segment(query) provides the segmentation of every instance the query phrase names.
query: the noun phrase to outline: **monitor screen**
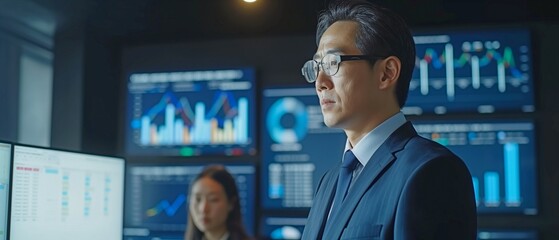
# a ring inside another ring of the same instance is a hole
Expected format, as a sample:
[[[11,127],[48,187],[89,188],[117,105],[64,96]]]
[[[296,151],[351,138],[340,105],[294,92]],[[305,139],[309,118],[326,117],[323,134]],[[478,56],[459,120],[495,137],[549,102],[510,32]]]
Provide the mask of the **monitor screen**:
[[[306,216],[292,216],[270,215],[263,215],[261,219],[260,227],[261,231],[261,239],[272,240],[297,240],[301,239],[304,228],[306,224],[307,218]]]
[[[255,131],[255,71],[250,68],[237,69],[143,73],[133,73],[129,75],[127,90],[127,105],[125,141],[126,153],[131,156],[155,155],[164,156],[238,155],[256,155],[254,135]]]
[[[127,172],[127,183],[125,217],[125,228],[124,233],[125,239],[133,240],[164,239],[183,239],[187,221],[188,211],[188,191],[193,180],[209,163],[201,164],[175,165],[130,165]],[[239,194],[242,216],[245,228],[249,234],[254,235],[254,228],[255,200],[256,195],[255,188],[255,176],[256,172],[254,164],[228,164],[224,166],[235,178]]]
[[[480,240],[539,240],[538,236],[537,231],[533,230],[520,230],[490,229],[478,229],[478,235],[477,239]]]
[[[8,206],[8,201],[10,185],[11,156],[12,146],[11,144],[3,143],[0,142],[0,240],[7,240]]]
[[[125,163],[124,159],[120,158],[26,146],[15,145],[13,153],[13,165],[10,225],[10,239],[15,240],[41,239],[46,240],[101,239],[122,239],[123,216],[124,180]]]
[[[537,214],[536,167],[536,149],[534,124],[531,120],[521,121],[505,120],[449,121],[412,121],[418,133],[422,136],[440,143],[448,148],[463,159],[471,172],[477,206],[478,213],[519,213],[527,215],[533,215]]]
[[[534,107],[533,64],[530,32],[526,29],[485,29],[487,30],[440,31],[420,32],[414,33],[414,39],[416,46],[416,56],[415,67],[409,90],[409,95],[406,105],[403,109],[404,114],[435,114],[455,113],[534,112]]]
[[[310,208],[318,182],[324,173],[335,165],[342,157],[346,136],[341,129],[332,129],[325,126],[318,98],[316,95],[315,88],[305,84],[305,87],[282,88],[268,88],[263,90],[262,111],[262,169],[261,173],[262,181],[262,206],[267,209],[297,208],[306,209]]]

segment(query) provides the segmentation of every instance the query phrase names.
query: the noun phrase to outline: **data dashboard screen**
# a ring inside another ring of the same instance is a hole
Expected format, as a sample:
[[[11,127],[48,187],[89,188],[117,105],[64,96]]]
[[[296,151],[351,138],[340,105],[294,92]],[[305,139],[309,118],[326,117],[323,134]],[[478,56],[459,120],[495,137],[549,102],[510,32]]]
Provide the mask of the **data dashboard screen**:
[[[471,173],[478,213],[513,213],[529,215],[537,214],[536,151],[534,123],[529,120],[521,121],[517,120],[449,121],[412,121],[418,133],[422,136],[435,141],[447,147],[453,152],[464,160]]]
[[[261,238],[269,240],[297,240],[301,239],[303,231],[307,221],[307,216],[298,216],[300,217],[292,216],[270,215],[263,215],[261,219],[260,230],[261,228]]]
[[[203,164],[173,165],[129,165],[127,176],[127,184],[124,237],[129,240],[168,239],[183,239],[188,217],[188,193],[191,183],[196,177],[209,163]],[[256,234],[254,230],[255,203],[255,178],[256,170],[254,164],[228,164],[224,165],[235,179],[239,194],[242,216],[245,228],[252,235]]]
[[[0,239],[6,240],[7,238],[8,208],[8,204],[10,184],[11,157],[12,145],[10,144],[0,142]]]
[[[263,90],[262,111],[262,161],[261,168],[262,206],[266,209],[274,209],[295,208],[306,209],[311,207],[314,194],[319,180],[326,171],[334,166],[341,160],[346,140],[346,136],[341,129],[328,128],[324,123],[320,105],[314,87],[304,86],[306,87],[268,88]]]
[[[255,131],[255,71],[251,68],[234,69],[166,72],[144,73],[133,73],[129,75],[127,90],[125,147],[128,156],[193,156],[216,155],[256,155],[254,135]]]
[[[42,239],[46,240],[103,239],[112,240],[122,239],[123,220],[124,180],[125,162],[123,158],[95,155],[36,147],[15,145],[13,153],[13,164],[10,227],[10,239],[15,240]]]
[[[532,52],[530,32],[526,29],[487,29],[489,30],[439,31],[413,33],[416,46],[416,56],[415,67],[410,85],[408,100],[402,111],[409,115],[456,113],[531,112],[535,111],[534,100],[534,84]]]
[[[533,230],[523,230],[501,229],[478,229],[478,235],[477,239],[480,240],[539,240],[538,236],[537,231]]]

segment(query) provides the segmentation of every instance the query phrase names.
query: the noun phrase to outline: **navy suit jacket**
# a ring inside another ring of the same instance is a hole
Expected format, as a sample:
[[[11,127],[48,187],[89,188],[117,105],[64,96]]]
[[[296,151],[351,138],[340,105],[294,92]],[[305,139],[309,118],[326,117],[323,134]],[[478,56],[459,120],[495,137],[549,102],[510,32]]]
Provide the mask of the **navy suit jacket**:
[[[441,145],[418,135],[410,122],[406,122],[392,134],[378,149],[353,183],[343,203],[342,209],[331,215],[327,222],[328,215],[335,191],[340,164],[324,174],[318,185],[302,239],[396,239],[400,240],[417,239],[476,239],[477,221],[476,208],[471,175],[461,159]]]

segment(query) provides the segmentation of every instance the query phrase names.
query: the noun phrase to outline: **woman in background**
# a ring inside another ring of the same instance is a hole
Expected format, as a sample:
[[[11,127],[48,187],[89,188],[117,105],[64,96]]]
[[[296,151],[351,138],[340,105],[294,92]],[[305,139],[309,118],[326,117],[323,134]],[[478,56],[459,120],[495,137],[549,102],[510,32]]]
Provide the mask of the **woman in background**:
[[[185,240],[242,240],[251,239],[246,232],[243,226],[237,187],[234,179],[228,171],[221,165],[211,165],[206,168],[196,177],[191,186],[189,197],[189,214],[186,232],[185,233]]]

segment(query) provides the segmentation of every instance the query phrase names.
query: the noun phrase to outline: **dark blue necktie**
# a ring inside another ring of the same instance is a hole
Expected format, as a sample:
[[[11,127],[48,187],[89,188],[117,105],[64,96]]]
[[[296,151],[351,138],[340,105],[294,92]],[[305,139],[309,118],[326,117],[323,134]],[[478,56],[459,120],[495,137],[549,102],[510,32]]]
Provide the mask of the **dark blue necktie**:
[[[342,203],[346,196],[349,188],[352,177],[353,170],[354,170],[358,163],[357,159],[350,149],[345,152],[343,159],[342,166],[340,169],[336,191],[333,204],[331,210],[330,217],[332,217],[336,211],[342,208]]]

